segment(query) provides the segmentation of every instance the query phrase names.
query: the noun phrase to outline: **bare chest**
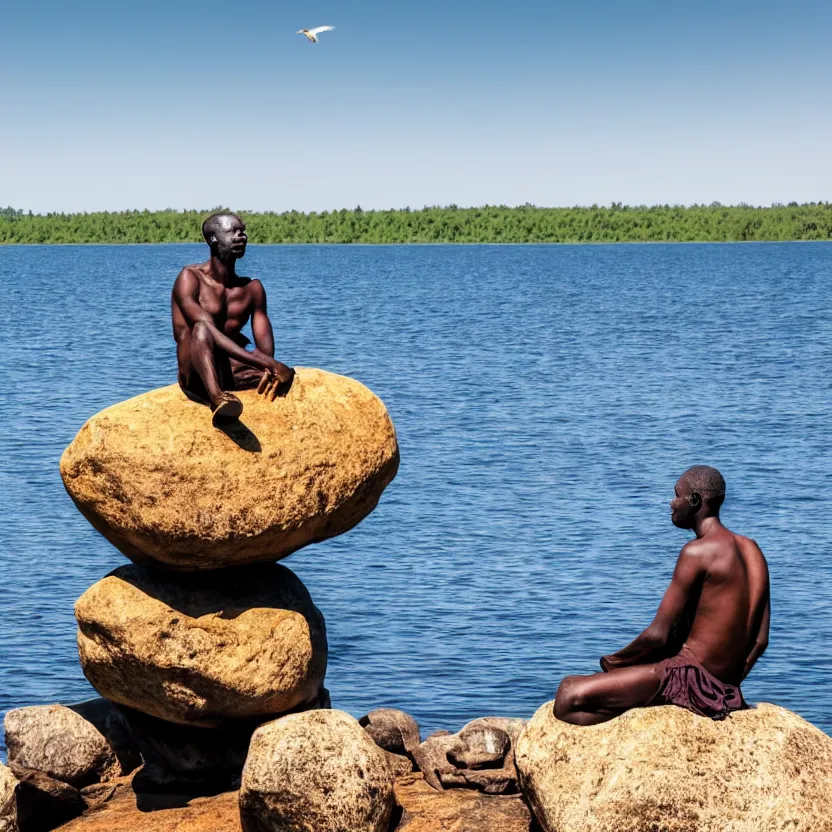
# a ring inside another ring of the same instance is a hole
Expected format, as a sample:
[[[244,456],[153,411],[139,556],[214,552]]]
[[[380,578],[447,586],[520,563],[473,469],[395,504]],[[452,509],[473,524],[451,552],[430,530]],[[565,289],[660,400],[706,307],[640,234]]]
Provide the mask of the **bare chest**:
[[[227,323],[236,328],[243,326],[251,315],[251,299],[246,287],[221,288],[203,282],[200,287],[199,302],[200,306],[211,315],[218,326],[223,326]]]

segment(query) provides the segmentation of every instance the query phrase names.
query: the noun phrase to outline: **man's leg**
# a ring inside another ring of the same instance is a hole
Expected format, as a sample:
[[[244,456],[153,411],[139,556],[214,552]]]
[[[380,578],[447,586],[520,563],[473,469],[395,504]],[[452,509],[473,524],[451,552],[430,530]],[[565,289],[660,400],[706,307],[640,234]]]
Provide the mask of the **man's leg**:
[[[555,716],[560,720],[578,725],[592,725],[607,721],[632,708],[646,706],[658,692],[661,682],[660,672],[656,663],[617,669],[588,676],[568,676],[561,683],[557,691],[554,708]]]
[[[191,331],[189,340],[190,356],[190,364],[201,380],[207,393],[214,416],[214,421],[237,418],[242,413],[242,404],[238,398],[224,389],[224,385],[229,386],[233,385],[230,366],[223,366],[218,369],[213,337],[208,327],[198,321]],[[225,364],[229,363],[226,357]]]

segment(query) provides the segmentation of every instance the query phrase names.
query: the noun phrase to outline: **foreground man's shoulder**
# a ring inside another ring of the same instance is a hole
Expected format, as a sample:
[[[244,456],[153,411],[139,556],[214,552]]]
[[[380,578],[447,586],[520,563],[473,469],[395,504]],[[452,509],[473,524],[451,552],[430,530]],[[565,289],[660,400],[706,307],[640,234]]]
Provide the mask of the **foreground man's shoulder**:
[[[740,546],[747,550],[752,550],[757,552],[762,555],[762,551],[757,541],[749,537],[735,533],[734,536]]]

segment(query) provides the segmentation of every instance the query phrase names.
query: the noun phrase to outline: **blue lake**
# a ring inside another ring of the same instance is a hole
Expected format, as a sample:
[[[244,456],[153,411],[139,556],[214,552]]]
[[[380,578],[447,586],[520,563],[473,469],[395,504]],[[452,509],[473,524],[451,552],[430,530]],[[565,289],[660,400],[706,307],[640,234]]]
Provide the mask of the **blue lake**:
[[[327,620],[330,654],[327,682],[335,705],[358,716],[377,706],[400,707],[414,714],[425,732],[491,713],[527,717],[552,696],[563,674],[595,671],[599,656],[623,646],[651,620],[687,534],[670,525],[668,503],[677,476],[692,463],[715,464],[729,483],[723,518],[729,527],[756,538],[770,561],[773,603],[772,645],[744,687],[748,700],[783,704],[832,733],[832,389],[832,243],[711,245],[326,247],[252,246],[239,271],[264,279],[280,359],[353,376],[383,398],[397,427],[402,466],[373,515],[343,537],[303,549],[283,562],[303,579]],[[125,560],[79,515],[62,487],[58,457],[88,417],[110,404],[176,380],[176,364],[169,320],[169,289],[181,265],[205,258],[204,246],[0,247],[0,281],[6,299],[0,311],[0,494],[0,711],[27,704],[77,701],[93,694],[78,665],[72,604],[87,587]]]

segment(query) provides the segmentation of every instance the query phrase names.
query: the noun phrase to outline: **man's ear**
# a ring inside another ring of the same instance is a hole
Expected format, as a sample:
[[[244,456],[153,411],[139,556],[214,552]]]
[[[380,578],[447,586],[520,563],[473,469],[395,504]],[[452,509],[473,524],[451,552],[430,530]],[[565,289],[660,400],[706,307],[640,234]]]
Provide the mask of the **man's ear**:
[[[692,508],[697,509],[702,505],[702,498],[700,493],[694,490],[688,498],[689,503]]]
[[[216,244],[217,242],[216,236],[215,235],[211,235],[210,239],[210,243],[212,244]]]

